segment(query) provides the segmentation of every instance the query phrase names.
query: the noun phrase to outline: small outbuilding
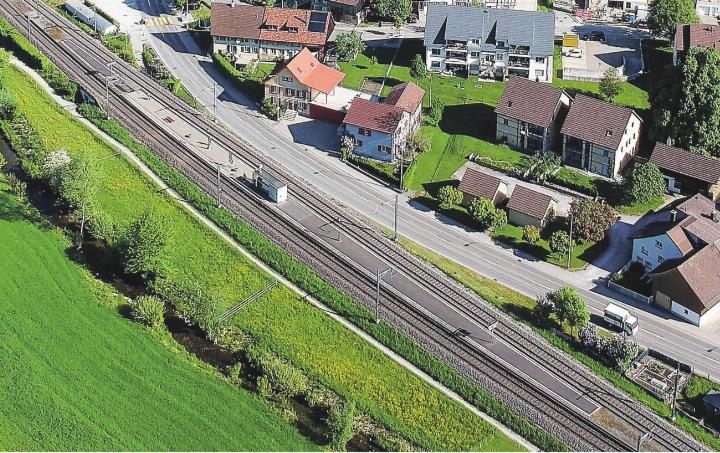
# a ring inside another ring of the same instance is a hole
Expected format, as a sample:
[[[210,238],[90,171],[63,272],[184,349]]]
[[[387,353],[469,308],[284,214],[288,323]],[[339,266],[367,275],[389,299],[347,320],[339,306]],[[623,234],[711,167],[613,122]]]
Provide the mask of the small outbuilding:
[[[650,162],[654,163],[662,172],[667,182],[669,192],[691,195],[698,193],[708,196],[711,200],[717,202],[720,198],[720,160],[696,154],[680,148],[674,147],[661,143],[657,143],[650,158]]]
[[[462,178],[459,189],[463,194],[463,198],[462,205],[468,206],[473,199],[480,198],[484,198],[492,201],[494,205],[498,205],[507,199],[508,184],[495,176],[482,172],[473,168],[467,168]]]
[[[720,415],[720,392],[714,389],[710,389],[707,394],[703,396],[703,401],[705,408],[706,414],[709,416],[716,417]]]
[[[103,16],[97,13],[96,8],[88,6],[81,0],[66,0],[62,6],[68,13],[99,33],[104,35],[111,34],[118,32],[118,27]]]
[[[507,206],[508,212],[508,221],[513,224],[519,226],[533,225],[542,230],[554,217],[558,201],[549,195],[530,189],[524,186],[516,185],[510,197],[510,200]]]

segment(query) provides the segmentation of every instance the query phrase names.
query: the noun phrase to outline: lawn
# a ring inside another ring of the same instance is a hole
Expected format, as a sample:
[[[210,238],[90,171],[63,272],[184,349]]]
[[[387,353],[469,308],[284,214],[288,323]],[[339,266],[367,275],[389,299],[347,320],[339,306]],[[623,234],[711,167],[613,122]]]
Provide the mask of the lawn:
[[[0,233],[3,245],[0,257],[0,363],[4,364],[0,382],[0,450],[156,450],[160,451],[213,450],[314,450],[319,448],[307,441],[259,398],[226,382],[219,374],[179,348],[167,332],[153,333],[140,325],[120,317],[116,308],[126,301],[68,258],[69,243],[61,232],[22,211],[10,195],[0,191]]]
[[[522,237],[523,229],[515,225],[507,224],[505,226],[491,233],[491,237],[496,240],[505,243],[530,254],[536,258],[561,267],[567,267],[567,253],[560,257],[551,252],[548,241],[551,234],[563,226],[561,225],[552,225],[543,230],[540,241],[536,244],[531,244],[523,241]],[[575,245],[572,250],[570,269],[575,270],[584,268],[599,252],[601,245],[591,241],[584,241]]]
[[[358,401],[360,408],[425,449],[490,450],[514,450],[520,448],[487,423],[412,374],[285,287],[276,287],[267,297],[251,305],[233,319],[236,324],[264,341],[274,350],[339,393]],[[178,282],[192,282],[202,289],[203,294],[217,302],[217,309],[221,311],[265,286],[271,278],[249,262],[246,258],[192,217],[164,192],[160,190],[124,159],[118,157],[97,162],[100,191],[98,206],[121,230],[147,209],[168,219],[171,228],[168,248],[164,257],[167,279]],[[25,114],[49,150],[65,147],[72,156],[81,152],[93,157],[107,156],[114,151],[40,91],[34,82],[9,65],[0,74],[17,99],[19,111]]]
[[[400,237],[398,242],[409,251],[434,265],[448,275],[475,292],[481,297],[517,319],[529,325],[554,346],[564,351],[587,366],[595,373],[655,412],[662,417],[669,418],[671,411],[670,406],[651,395],[616,370],[609,367],[581,351],[555,331],[561,328],[556,325],[550,328],[539,327],[532,322],[531,310],[535,303],[534,299],[519,293],[490,279],[483,277],[471,270],[404,237]],[[690,419],[680,414],[675,421],[678,426],[717,452],[720,447],[720,440],[707,432]],[[684,393],[691,404],[700,404],[697,400],[711,388],[720,389],[720,385],[699,376],[693,376],[691,383]],[[564,329],[566,334],[570,332]]]

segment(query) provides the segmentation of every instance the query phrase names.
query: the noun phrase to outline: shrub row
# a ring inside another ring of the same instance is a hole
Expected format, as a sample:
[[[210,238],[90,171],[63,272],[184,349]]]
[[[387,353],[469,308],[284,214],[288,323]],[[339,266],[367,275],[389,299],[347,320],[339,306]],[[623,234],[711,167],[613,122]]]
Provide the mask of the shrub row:
[[[213,60],[215,64],[220,70],[230,81],[247,95],[252,101],[259,102],[263,97],[263,86],[258,81],[251,78],[236,69],[230,61],[222,55],[218,53],[213,53]]]
[[[577,192],[585,194],[593,197],[598,195],[598,191],[592,179],[585,177],[570,170],[561,170],[548,178],[549,181]]]
[[[166,164],[146,147],[133,139],[128,131],[112,120],[107,120],[98,107],[83,103],[78,110],[98,127],[131,150],[156,174],[174,189],[179,195],[225,231],[236,241],[261,260],[330,308],[355,324],[391,349],[489,415],[498,420],[543,450],[551,451],[566,450],[565,446],[511,410],[489,393],[472,383],[394,328],[384,323],[375,324],[373,315],[369,310],[354,303],[351,298],[320,278],[315,272],[294,258],[259,232],[224,208],[218,208],[214,200],[183,175]]]
[[[77,91],[77,85],[73,82],[54,64],[42,54],[23,36],[3,18],[0,18],[0,46],[12,51],[15,56],[29,66],[39,72],[46,81],[59,95],[68,100],[74,101]]]

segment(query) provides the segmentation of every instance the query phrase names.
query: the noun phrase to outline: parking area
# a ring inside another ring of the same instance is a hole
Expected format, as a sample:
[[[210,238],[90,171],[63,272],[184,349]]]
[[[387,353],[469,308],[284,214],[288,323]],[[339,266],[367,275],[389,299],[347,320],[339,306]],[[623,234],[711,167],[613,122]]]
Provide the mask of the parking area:
[[[584,77],[601,76],[604,71],[611,67],[620,68],[624,62],[623,75],[631,79],[637,76],[642,69],[642,61],[640,49],[641,40],[650,36],[646,30],[639,30],[626,24],[610,23],[594,23],[584,22],[578,18],[562,12],[556,12],[556,34],[575,33],[581,37],[589,33],[600,32],[604,34],[605,42],[595,41],[580,41],[581,56],[566,56],[566,52],[563,53],[563,67],[573,70]]]

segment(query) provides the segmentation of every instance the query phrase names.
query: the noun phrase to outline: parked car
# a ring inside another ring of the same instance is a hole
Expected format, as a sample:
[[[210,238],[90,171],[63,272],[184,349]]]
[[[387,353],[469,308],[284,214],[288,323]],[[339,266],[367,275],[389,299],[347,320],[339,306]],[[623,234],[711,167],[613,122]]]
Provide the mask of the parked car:
[[[597,31],[592,31],[584,34],[582,35],[582,39],[586,41],[595,41],[604,42],[606,41],[606,37],[604,32],[595,30]]]
[[[413,14],[408,15],[406,19],[406,22],[410,24],[417,23],[419,19],[417,14],[411,13]]]
[[[582,56],[582,50],[577,48],[572,48],[568,50],[565,55],[569,57],[577,58],[581,58]]]

